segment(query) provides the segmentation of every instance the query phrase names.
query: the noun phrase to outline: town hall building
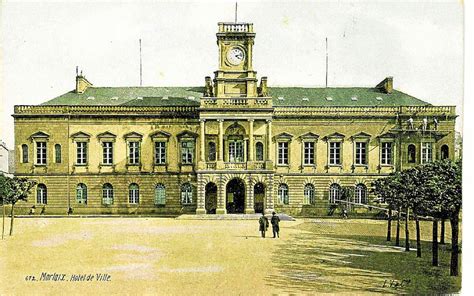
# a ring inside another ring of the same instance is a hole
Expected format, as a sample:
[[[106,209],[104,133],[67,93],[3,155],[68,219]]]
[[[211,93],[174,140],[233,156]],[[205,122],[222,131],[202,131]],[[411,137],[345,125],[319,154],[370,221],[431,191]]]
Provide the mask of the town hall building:
[[[375,205],[378,201],[370,194],[371,182],[390,173],[439,159],[454,158],[455,106],[435,106],[395,89],[393,78],[388,77],[370,87],[314,88],[292,87],[271,87],[271,78],[259,77],[253,67],[254,28],[252,23],[219,23],[217,37],[219,65],[213,77],[204,77],[203,86],[181,87],[96,87],[80,73],[76,74],[76,89],[38,105],[16,105],[13,116],[15,121],[15,175],[34,179],[37,184],[23,210],[27,211],[33,205],[43,208],[46,214],[65,214],[71,209],[74,214],[139,214],[174,215],[183,213],[210,214],[253,213],[277,211],[291,215],[327,215],[331,206],[338,203],[344,188],[352,188],[352,210],[369,211],[364,205]]]

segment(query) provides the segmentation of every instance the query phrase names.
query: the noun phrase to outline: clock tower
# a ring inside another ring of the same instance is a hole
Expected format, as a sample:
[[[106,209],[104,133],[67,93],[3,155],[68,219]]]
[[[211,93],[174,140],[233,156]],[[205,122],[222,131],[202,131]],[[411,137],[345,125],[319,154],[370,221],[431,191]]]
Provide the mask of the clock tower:
[[[213,96],[218,98],[233,97],[258,97],[256,72],[253,69],[252,63],[253,53],[253,48],[255,35],[252,23],[224,23],[222,22],[218,24],[219,29],[217,34],[217,43],[219,50],[219,68],[215,73],[213,92]]]

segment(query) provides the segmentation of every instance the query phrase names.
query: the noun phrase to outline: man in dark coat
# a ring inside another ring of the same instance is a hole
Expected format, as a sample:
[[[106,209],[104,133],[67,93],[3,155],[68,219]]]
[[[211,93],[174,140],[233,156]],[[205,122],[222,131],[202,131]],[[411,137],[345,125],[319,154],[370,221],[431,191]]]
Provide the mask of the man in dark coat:
[[[279,237],[279,226],[280,218],[275,214],[277,213],[273,212],[272,215],[271,221],[273,233],[273,238]]]
[[[263,212],[262,215],[259,219],[259,230],[261,233],[262,238],[265,238],[265,233],[267,230],[269,224],[268,220],[265,216]]]

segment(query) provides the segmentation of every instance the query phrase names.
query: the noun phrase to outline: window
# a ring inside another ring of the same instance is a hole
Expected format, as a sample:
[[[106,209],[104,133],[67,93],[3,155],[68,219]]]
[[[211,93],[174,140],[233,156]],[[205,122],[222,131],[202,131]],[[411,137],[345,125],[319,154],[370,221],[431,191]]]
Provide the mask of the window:
[[[37,196],[36,200],[37,204],[47,204],[47,188],[45,184],[38,184],[37,189]]]
[[[181,186],[181,200],[182,204],[191,204],[192,202],[192,188],[191,184],[187,183],[186,183]]]
[[[102,142],[103,158],[102,162],[106,165],[112,165],[113,163],[113,142]]]
[[[87,187],[85,184],[81,183],[79,183],[76,188],[76,199],[77,203],[83,204],[87,204]]]
[[[311,205],[315,204],[315,192],[314,185],[310,184],[306,184],[304,188],[304,204],[311,204]]]
[[[425,142],[423,143],[422,144],[422,149],[421,154],[422,160],[421,158],[422,163],[427,163],[432,162],[432,143],[429,143]]]
[[[181,160],[182,164],[191,164],[193,163],[194,149],[194,142],[192,141],[184,141],[182,142],[181,143]]]
[[[314,165],[315,163],[315,142],[304,142],[304,164],[307,165]]]
[[[102,190],[102,203],[105,205],[112,205],[114,200],[113,186],[109,183],[107,183],[103,185]]]
[[[355,164],[358,165],[366,165],[367,163],[367,142],[355,142]]]
[[[138,204],[139,202],[139,186],[135,183],[133,183],[129,185],[129,203],[132,204]]]
[[[408,155],[407,154],[408,163],[415,163],[416,161],[416,148],[414,144],[410,144],[408,147],[407,151]]]
[[[166,193],[165,186],[162,184],[157,184],[155,188],[155,205],[165,205],[166,203]]]
[[[166,164],[166,142],[162,141],[156,141],[158,142],[154,142],[155,146],[155,164]]]
[[[36,164],[41,165],[45,165],[46,163],[47,157],[46,142],[36,142]]]
[[[140,142],[136,141],[130,141],[129,143],[128,141],[129,149],[129,164],[132,165],[139,165],[140,163]]]
[[[393,164],[392,157],[392,147],[393,143],[391,142],[382,142],[381,145],[381,164],[384,165],[391,165]]]
[[[281,165],[288,165],[289,161],[288,156],[288,146],[289,148],[288,142],[278,142],[278,164]]]
[[[232,162],[243,162],[244,160],[244,152],[243,141],[239,140],[230,140],[229,143],[229,161]]]
[[[61,163],[61,157],[62,159],[61,152],[61,146],[60,144],[56,144],[55,147],[55,162],[57,163]]]
[[[341,188],[339,184],[332,184],[329,189],[329,203],[338,203],[340,198],[341,190]]]
[[[263,161],[264,159],[264,147],[262,142],[257,142],[256,145],[256,161]]]
[[[367,189],[365,185],[363,184],[359,184],[355,186],[354,202],[356,203],[363,204],[367,204]]]
[[[280,184],[279,188],[278,189],[278,194],[279,202],[282,204],[289,204],[289,193],[288,186],[285,184]]]
[[[76,143],[77,147],[77,164],[82,165],[88,164],[87,163],[87,142],[78,142]]]
[[[341,142],[329,142],[329,164],[332,165],[340,165],[341,163]]]
[[[27,163],[29,162],[28,157],[29,159],[28,154],[29,154],[28,151],[28,146],[25,144],[23,144],[22,147],[22,163]]]
[[[449,149],[448,145],[443,145],[441,148],[441,159],[443,160],[445,159],[449,159]]]
[[[216,161],[216,143],[214,142],[209,142],[208,145],[208,160],[211,161]]]

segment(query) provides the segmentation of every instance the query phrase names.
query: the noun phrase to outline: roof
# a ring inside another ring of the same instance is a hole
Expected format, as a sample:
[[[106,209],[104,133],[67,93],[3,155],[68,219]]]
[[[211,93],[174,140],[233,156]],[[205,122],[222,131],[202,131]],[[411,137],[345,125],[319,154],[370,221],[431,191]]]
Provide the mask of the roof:
[[[108,106],[113,105],[136,106],[199,106],[199,100],[204,92],[204,87],[90,87],[82,94],[71,91],[44,103],[41,105],[103,105]],[[331,88],[278,87],[269,87],[269,94],[273,99],[274,107],[283,106],[409,106],[430,105],[430,104],[399,91],[395,90],[389,95],[376,88],[351,87]]]
[[[273,87],[269,89],[269,93],[273,98],[273,105],[276,106],[406,106],[431,105],[423,101],[399,91],[395,90],[390,94],[386,94],[377,88],[350,87],[332,88],[315,88],[293,87]]]

